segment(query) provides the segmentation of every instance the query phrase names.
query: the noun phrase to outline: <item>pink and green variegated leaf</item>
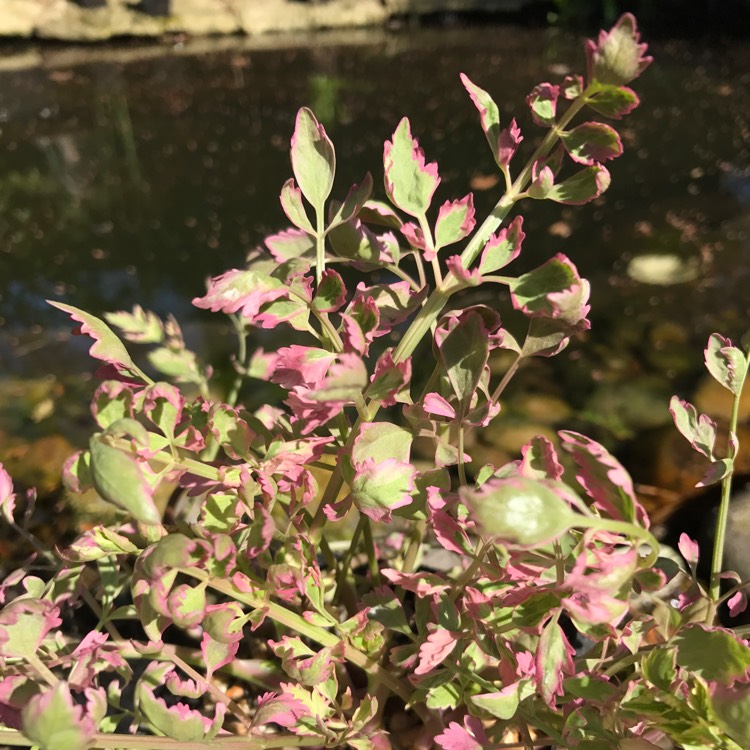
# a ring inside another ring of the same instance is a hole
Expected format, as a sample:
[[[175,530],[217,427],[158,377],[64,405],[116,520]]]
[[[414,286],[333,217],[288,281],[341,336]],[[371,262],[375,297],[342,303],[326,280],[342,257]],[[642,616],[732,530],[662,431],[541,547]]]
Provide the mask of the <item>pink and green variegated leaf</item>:
[[[673,395],[670,401],[670,411],[677,429],[688,441],[695,450],[713,461],[713,451],[717,435],[717,424],[711,418],[704,414],[699,414],[693,405]]]
[[[9,658],[17,658],[36,653],[40,645],[49,632],[59,626],[62,622],[59,616],[59,609],[47,600],[28,598],[24,599],[16,599],[0,610],[0,657]]]
[[[456,289],[479,286],[482,282],[482,277],[481,273],[478,269],[468,270],[463,266],[460,256],[456,255],[446,258],[446,266],[451,275],[456,279],[459,285]]]
[[[538,125],[549,127],[555,123],[557,101],[559,97],[560,91],[559,86],[548,83],[543,83],[537,85],[525,99],[530,109],[534,122]]]
[[[330,367],[336,359],[336,354],[320,348],[303,346],[297,344],[278,349],[275,367],[269,379],[287,389],[300,385],[313,387],[323,382]]]
[[[150,382],[149,378],[136,366],[121,341],[111,329],[102,320],[75,307],[62,303],[47,300],[49,304],[67,313],[74,320],[81,324],[73,333],[90,336],[94,341],[89,351],[90,356],[113,366],[118,373],[128,378],[134,378],[140,381]]]
[[[712,713],[718,720],[722,730],[738,747],[745,748],[750,747],[750,688],[745,683],[728,686],[723,684],[715,685],[710,694],[710,705]]]
[[[520,254],[522,243],[525,238],[525,234],[522,229],[523,225],[523,217],[517,215],[509,225],[490,237],[483,250],[479,264],[479,272],[484,275],[490,274],[504,267],[514,260]]]
[[[316,210],[322,212],[324,204],[332,189],[336,164],[334,147],[324,128],[309,109],[301,108],[297,115],[294,133],[291,140],[291,159],[293,172],[302,193]]]
[[[409,430],[388,422],[371,422],[362,425],[352,447],[352,461],[355,465],[371,459],[378,463],[391,459],[404,463],[409,461],[413,436]]]
[[[601,31],[597,41],[588,40],[585,47],[588,67],[588,84],[596,83],[620,86],[640,76],[654,58],[645,55],[647,44],[641,44],[636,20],[632,14],[624,13],[609,32]]]
[[[435,228],[435,244],[436,250],[447,245],[460,241],[470,234],[476,224],[473,194],[469,193],[464,198],[454,201],[446,201],[440,208]],[[432,259],[425,254],[425,260],[429,261]]]
[[[281,660],[284,671],[293,679],[303,685],[312,687],[320,684],[333,677],[336,663],[342,660],[338,653],[340,649],[327,647],[315,652],[305,645],[300,638],[285,636],[276,642],[269,640],[269,645]]]
[[[143,466],[133,455],[113,446],[99,435],[92,437],[89,444],[90,460],[90,475],[94,487],[103,499],[125,510],[139,522],[150,525],[160,525],[161,515],[153,500],[153,490],[146,477]]]
[[[458,642],[456,634],[448,630],[442,628],[438,628],[429,633],[425,641],[420,644],[418,664],[414,670],[414,674],[419,675],[427,674],[438,666],[449,657],[455,648]]]
[[[480,115],[480,122],[494,158],[498,160],[500,121],[499,109],[490,94],[472,82],[465,74],[461,72],[460,79],[470,96]]]
[[[521,697],[523,682],[515,682],[505,687],[499,691],[472,696],[470,700],[473,705],[495,717],[506,721],[511,719],[516,715]]]
[[[635,496],[632,480],[627,472],[617,459],[608,452],[604,446],[585,436],[572,431],[560,431],[559,434],[563,448],[570,452],[578,468],[576,478],[593,500],[595,505],[612,518],[642,525],[648,528],[649,522],[647,514]]]
[[[326,231],[330,231],[334,227],[357,218],[372,192],[373,184],[373,179],[368,171],[360,184],[354,184],[350,189],[342,204],[336,209],[331,218]]]
[[[565,99],[572,100],[581,95],[584,89],[584,82],[582,76],[578,75],[570,75],[565,77],[562,86],[561,91]]]
[[[80,535],[65,551],[59,553],[65,559],[72,562],[83,562],[92,561],[120,554],[137,554],[141,551],[130,539],[105,526],[98,525]]]
[[[575,516],[568,504],[562,497],[562,490],[569,491],[563,484],[546,480],[534,480],[521,477],[508,477],[503,479],[490,479],[478,490],[467,487],[461,489],[461,500],[468,506],[473,517],[486,535],[505,543],[524,546],[543,544],[559,537],[575,524]]]
[[[590,308],[588,304],[590,285],[585,279],[581,279],[574,264],[564,254],[558,254],[543,265],[532,271],[511,280],[509,284],[513,306],[531,317],[541,317],[561,320],[572,326],[585,320]]]
[[[541,166],[535,163],[532,176],[532,181],[527,191],[528,196],[534,199],[543,200],[547,198],[554,185],[555,174],[551,168],[545,165]]]
[[[412,369],[411,358],[397,364],[393,360],[393,348],[388,348],[378,359],[364,397],[380,401],[384,407],[394,406],[397,402],[406,403],[410,401],[408,386],[411,380]]]
[[[706,471],[700,481],[696,483],[696,487],[702,487],[717,483],[721,481],[730,474],[734,466],[733,459],[726,458],[716,460],[711,463]]]
[[[408,623],[407,617],[401,601],[389,586],[381,586],[376,588],[370,593],[363,597],[364,603],[368,606],[367,613],[367,618],[383,625],[384,627],[411,637],[413,633]]]
[[[609,171],[602,165],[597,164],[588,167],[553,187],[547,195],[549,199],[559,203],[570,205],[581,205],[589,202],[598,197],[608,189],[611,179]]]
[[[380,265],[382,261],[383,248],[378,238],[373,231],[363,224],[361,220],[357,218],[344,223],[339,224],[332,228],[328,234],[328,238],[331,249],[335,255],[363,264],[364,268]]]
[[[478,308],[468,308],[462,311],[449,313],[442,318],[435,332],[435,343],[453,391],[457,397],[461,414],[465,414],[469,408],[487,363],[489,355],[488,330],[485,319]]]
[[[105,429],[120,419],[133,417],[133,411],[134,395],[131,387],[120,381],[107,380],[100,384],[96,390],[92,399],[91,406],[92,415],[101,428]]]
[[[182,412],[185,405],[185,400],[178,388],[168,383],[158,382],[146,388],[142,395],[142,410],[145,416],[155,424],[168,437],[173,437],[177,426],[182,418]]]
[[[515,119],[512,119],[508,127],[502,130],[499,135],[498,142],[498,150],[496,160],[501,168],[507,168],[511,160],[515,154],[520,144],[523,140],[523,137]]]
[[[16,495],[13,490],[13,483],[10,476],[0,462],[0,512],[9,524],[14,524],[14,515]]]
[[[153,690],[163,684],[167,677],[174,669],[173,665],[151,662],[136,686],[135,696],[138,712],[147,720],[148,724],[160,733],[183,743],[208,742],[214,738],[221,728],[226,707],[222,702],[215,705],[213,718],[206,717],[200,711],[192,709],[187,705],[181,702],[169,705],[163,699],[156,696]]]
[[[193,586],[186,584],[180,584],[172,589],[167,600],[167,610],[174,623],[179,627],[187,629],[201,623],[205,615],[206,601],[206,592],[204,586]]]
[[[126,340],[141,344],[161,343],[164,338],[164,327],[161,321],[155,314],[136,305],[131,313],[124,311],[113,312],[104,314],[106,321],[120,330]]]
[[[229,642],[217,640],[211,637],[208,632],[204,632],[201,641],[201,652],[203,656],[203,662],[206,668],[206,678],[210,679],[214,672],[226,665],[230,663],[235,659],[239,646],[239,639],[234,640]]]
[[[308,395],[311,400],[321,402],[351,402],[359,395],[366,386],[368,381],[366,368],[364,362],[359,356],[349,353],[345,353],[338,356],[337,361],[331,365],[327,377]]]
[[[440,180],[436,163],[426,163],[424,153],[412,135],[408,118],[403,118],[395,130],[391,141],[386,141],[384,149],[384,172],[386,193],[393,204],[406,213],[417,218],[425,215]]]
[[[315,241],[310,235],[303,231],[296,229],[289,229],[267,236],[264,240],[264,244],[273,258],[280,264],[298,258],[313,258],[315,250]]]
[[[323,273],[321,280],[316,290],[312,303],[313,308],[319,312],[328,313],[337,311],[346,301],[347,291],[342,278],[334,269],[326,269]]]
[[[603,116],[615,119],[619,119],[628,114],[640,104],[640,100],[634,91],[627,87],[608,84],[600,84],[595,87],[595,91],[586,99],[588,106]]]
[[[580,164],[591,165],[618,157],[622,154],[623,148],[619,133],[605,123],[589,122],[580,125],[567,132],[561,134],[560,138],[571,158]]]
[[[305,207],[302,198],[302,192],[296,184],[294,180],[291,178],[284,183],[281,190],[280,199],[282,209],[293,225],[309,235],[314,235],[315,231],[307,215]]]
[[[208,423],[208,428],[217,442],[231,458],[247,460],[252,456],[251,444],[256,435],[245,420],[239,414],[239,409],[223,404],[217,404],[211,408]]]
[[[257,254],[249,259],[249,267],[245,270],[234,269],[210,280],[206,296],[192,300],[194,305],[203,309],[230,314],[239,312],[248,322],[264,328],[272,328],[282,322],[287,322],[295,328],[305,328],[309,315],[308,303],[313,296],[300,281],[292,261],[281,265],[271,259],[263,259]],[[293,291],[298,292],[302,297],[292,296]]]
[[[560,462],[553,444],[544,436],[539,435],[535,437],[527,444],[522,449],[521,472],[523,476],[533,479],[541,479],[562,480],[564,469]]]
[[[716,381],[729,390],[736,396],[740,395],[748,370],[748,360],[740,349],[732,345],[730,340],[714,332],[709,338],[705,353],[705,363],[709,372]]]
[[[435,743],[443,750],[482,750],[491,744],[488,739],[482,722],[474,716],[466,715],[463,720],[463,726],[454,721],[450,722],[447,729],[435,737]]]
[[[78,451],[68,458],[63,467],[62,475],[64,486],[72,492],[77,493],[81,493],[93,487],[90,471],[90,453],[87,451]]]
[[[578,324],[572,326],[559,319],[531,318],[527,335],[522,347],[513,348],[513,341],[509,339],[505,348],[509,348],[520,353],[523,357],[540,356],[550,357],[559,354],[568,344],[571,336],[584,330],[588,330],[590,326],[589,321],[585,319]]]
[[[737,680],[746,681],[750,670],[750,646],[732,631],[716,627],[710,628],[703,625],[691,624],[681,629],[670,642],[677,647],[676,664],[710,683],[718,683],[724,685],[731,685]]]
[[[550,708],[554,709],[556,705],[556,699],[564,693],[563,686],[564,673],[574,674],[573,658],[575,650],[568,641],[557,619],[553,617],[543,628],[537,647],[535,662],[535,681],[540,695]]]
[[[368,286],[361,282],[357,287],[355,294],[355,300],[359,298],[371,299],[377,308],[380,320],[374,335],[381,336],[388,334],[398,325],[408,319],[411,314],[416,311],[424,298],[427,290],[424,288],[415,294],[407,281],[400,281],[389,284],[384,284]]]
[[[171,694],[175,696],[190,698],[194,700],[199,698],[206,693],[207,686],[203,680],[197,682],[190,679],[181,679],[176,672],[172,672],[165,678],[165,685]]]
[[[304,702],[287,694],[277,695],[269,692],[262,695],[258,698],[257,708],[253,715],[252,726],[256,727],[271,723],[287,728],[295,727],[301,718],[312,715]]]
[[[412,495],[416,489],[415,481],[417,473],[414,465],[391,458],[379,463],[370,458],[354,467],[355,474],[350,486],[350,495],[358,510],[377,522],[390,522],[391,512],[408,505],[412,502]]]
[[[59,681],[55,686],[45,692],[32,697],[22,712],[22,732],[35,745],[45,750],[85,750],[93,746],[96,729],[94,722],[74,700],[67,682]]]
[[[401,218],[391,206],[381,201],[367,200],[359,214],[359,218],[366,223],[385,227],[390,229],[399,230],[403,223]]]

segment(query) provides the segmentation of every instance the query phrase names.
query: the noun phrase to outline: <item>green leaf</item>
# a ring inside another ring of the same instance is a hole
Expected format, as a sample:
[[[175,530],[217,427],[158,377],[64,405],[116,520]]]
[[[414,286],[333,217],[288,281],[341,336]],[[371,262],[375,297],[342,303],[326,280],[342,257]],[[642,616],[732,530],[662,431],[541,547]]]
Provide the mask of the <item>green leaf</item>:
[[[750,648],[731,631],[716,628],[710,629],[701,625],[689,625],[678,632],[671,641],[677,648],[676,664],[709,682],[717,682],[728,685],[746,675],[750,669]]]
[[[709,337],[705,355],[705,364],[712,377],[736,396],[740,396],[747,373],[748,362],[742,351],[732,345],[730,340],[715,333]]]
[[[670,409],[675,425],[680,433],[688,440],[694,449],[709,459],[713,461],[713,453],[717,432],[717,424],[705,414],[699,414],[693,405],[674,396],[670,401]]]
[[[102,320],[75,307],[63,303],[48,301],[49,304],[67,313],[76,321],[81,322],[80,333],[89,335],[95,340],[88,353],[93,357],[112,365],[124,374],[135,378],[148,380],[132,360],[124,345],[113,331]]]
[[[622,143],[618,134],[613,128],[603,123],[589,122],[580,125],[567,132],[561,134],[560,139],[573,160],[579,163],[590,165],[620,156],[623,150]]]
[[[368,458],[364,463],[356,466],[355,476],[351,484],[351,496],[354,503],[360,511],[377,521],[390,519],[391,511],[411,503],[411,495],[416,489],[415,483],[416,469],[410,464],[391,459],[378,463]]]
[[[85,750],[93,745],[95,730],[92,720],[83,717],[83,709],[74,703],[68,683],[60,682],[48,691],[32,698],[22,711],[22,722],[23,734],[41,750]]]
[[[307,215],[302,199],[301,192],[292,178],[286,181],[282,187],[280,195],[280,201],[284,212],[294,226],[312,235],[316,233]]]
[[[462,417],[471,406],[472,398],[478,386],[489,357],[489,335],[483,316],[477,310],[467,309],[459,315],[447,315],[440,322],[435,334],[435,340],[441,360],[452,388],[459,402]]]
[[[720,687],[714,691],[710,699],[711,708],[726,732],[741,748],[750,748],[750,689],[745,685],[736,685],[732,687]]]
[[[161,516],[153,500],[151,487],[146,479],[141,465],[132,454],[127,453],[106,442],[103,436],[95,435],[90,439],[89,448],[91,457],[90,474],[95,489],[103,499],[128,511],[136,520],[145,524],[157,525],[161,524]]]
[[[348,222],[356,218],[371,195],[373,186],[373,181],[369,171],[359,185],[356,184],[351,187],[344,201],[336,210],[330,221],[326,231],[329,231],[340,224]]]
[[[674,648],[661,646],[651,651],[646,653],[641,661],[641,667],[644,677],[653,685],[665,691],[672,690],[672,684],[677,676],[677,672],[675,664],[675,659],[676,653]]]
[[[436,163],[427,164],[422,150],[412,135],[408,118],[403,118],[395,130],[392,141],[386,141],[384,155],[385,189],[389,198],[394,205],[414,217],[424,216],[431,203],[434,192],[440,181]]]
[[[609,171],[604,167],[598,164],[583,169],[561,183],[553,185],[543,197],[547,198],[556,202],[571,205],[582,205],[600,196],[609,186],[611,179]]]
[[[481,125],[485,133],[486,137],[494,158],[497,160],[498,156],[498,145],[500,130],[500,120],[499,109],[489,93],[472,82],[465,74],[461,73],[460,76],[461,81],[466,89],[479,112]]]
[[[515,715],[519,705],[521,694],[521,683],[515,683],[501,691],[472,696],[469,699],[470,703],[485,711],[491,715],[502,720],[510,720]]]
[[[390,459],[395,459],[402,462],[408,462],[410,454],[413,436],[409,430],[389,422],[363,423],[352,447],[352,461],[356,464],[361,463],[368,459],[372,459],[377,463]]]
[[[557,493],[562,490],[571,491],[560,482],[534,480],[518,477],[509,477],[502,479],[491,479],[478,490],[462,489],[461,496],[484,533],[501,541],[521,545],[543,544],[557,538],[575,524],[576,516],[566,503]]]
[[[599,84],[596,88],[596,92],[586,100],[589,107],[606,117],[618,119],[635,109],[640,103],[638,96],[628,87],[609,84]]]
[[[334,147],[325,130],[308,108],[301,108],[297,114],[295,130],[291,140],[291,158],[293,171],[301,192],[317,211],[322,212],[324,204],[332,189],[336,163]]]

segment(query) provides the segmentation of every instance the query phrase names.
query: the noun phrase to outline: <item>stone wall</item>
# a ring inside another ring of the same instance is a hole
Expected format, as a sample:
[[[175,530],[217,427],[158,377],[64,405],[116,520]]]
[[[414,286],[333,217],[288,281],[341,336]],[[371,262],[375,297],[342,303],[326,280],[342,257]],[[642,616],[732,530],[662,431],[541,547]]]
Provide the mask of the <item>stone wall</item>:
[[[422,14],[445,11],[515,11],[533,0],[0,0],[0,37],[32,37],[76,41],[97,41],[119,36],[151,37],[171,33],[184,33],[192,35],[255,34],[308,29],[383,25],[392,17],[404,14]]]

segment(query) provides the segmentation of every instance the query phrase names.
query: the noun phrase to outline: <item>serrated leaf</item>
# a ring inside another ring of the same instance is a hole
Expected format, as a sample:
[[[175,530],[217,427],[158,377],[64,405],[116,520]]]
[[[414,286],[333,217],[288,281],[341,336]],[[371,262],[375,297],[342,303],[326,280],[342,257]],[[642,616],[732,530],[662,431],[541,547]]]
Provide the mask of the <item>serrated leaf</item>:
[[[318,211],[322,211],[324,204],[332,189],[336,163],[334,147],[325,130],[308,108],[301,108],[297,115],[294,133],[291,140],[291,161],[296,180],[303,195]]]
[[[46,600],[27,598],[13,600],[0,611],[0,656],[12,658],[18,657],[22,658],[29,653],[36,653],[40,645],[51,629],[60,625],[62,621],[59,617],[59,609]]]
[[[49,304],[67,313],[72,319],[81,323],[79,332],[90,336],[94,341],[89,351],[90,356],[114,366],[121,374],[141,380],[149,381],[132,360],[124,345],[107,324],[98,318],[70,305],[47,300]]]
[[[688,441],[695,450],[713,461],[713,451],[717,434],[717,425],[711,418],[704,414],[698,414],[694,406],[688,402],[673,396],[671,400],[669,409],[678,430]]]
[[[342,277],[334,269],[326,269],[323,273],[312,302],[312,307],[320,312],[328,313],[337,311],[343,305],[346,300],[347,291]]]
[[[342,204],[337,209],[333,215],[326,230],[329,231],[340,224],[348,222],[356,218],[371,195],[373,186],[373,179],[368,171],[360,184],[354,184],[350,189]]]
[[[476,224],[473,200],[473,195],[470,193],[463,198],[455,201],[447,201],[440,207],[435,229],[435,246],[436,250],[447,245],[460,241],[470,234]],[[425,253],[425,260],[431,260]]]
[[[548,83],[543,83],[536,86],[526,98],[526,101],[531,110],[533,120],[536,124],[548,127],[555,123],[556,111],[556,106],[560,91],[559,86]]]
[[[461,72],[460,79],[470,96],[480,115],[480,121],[494,159],[498,159],[498,145],[500,129],[500,120],[499,109],[490,94],[472,82],[465,74]]]
[[[426,163],[424,153],[412,135],[408,118],[403,118],[395,130],[391,141],[386,141],[384,149],[384,168],[386,193],[393,204],[411,216],[419,217],[425,214],[431,203],[434,192],[440,181],[436,163]]]
[[[352,462],[357,464],[372,458],[377,464],[390,458],[402,462],[408,462],[410,454],[413,434],[408,430],[389,422],[373,422],[363,424],[354,442],[352,449]]]
[[[600,196],[609,187],[611,179],[609,171],[601,165],[596,164],[580,171],[571,177],[558,184],[554,185],[544,197],[559,203],[571,205],[581,205],[589,202]]]
[[[591,96],[587,98],[587,104],[598,113],[614,119],[619,119],[633,110],[640,104],[640,100],[634,91],[627,87],[608,84],[600,84]]]
[[[442,319],[435,332],[435,340],[441,361],[460,406],[462,415],[470,408],[472,398],[478,386],[489,357],[489,349],[488,332],[482,315],[474,309],[466,309],[460,315],[450,314]]]
[[[729,390],[736,396],[740,396],[747,373],[748,365],[747,359],[741,350],[733,346],[730,340],[714,332],[709,338],[705,354],[705,363],[709,372],[716,381]]]
[[[411,495],[416,490],[415,479],[417,472],[411,464],[393,459],[378,462],[368,459],[355,467],[355,474],[350,486],[351,497],[358,510],[376,521],[389,521],[393,510],[410,504],[412,500]]]
[[[750,647],[731,631],[718,628],[710,628],[700,625],[690,625],[680,630],[671,640],[677,649],[676,664],[710,683],[714,681],[728,686],[736,680],[745,677],[750,669]]]
[[[621,155],[623,150],[622,143],[616,130],[605,124],[594,122],[589,122],[580,125],[567,132],[561,134],[560,138],[571,158],[578,163],[590,165],[615,158]]]
[[[542,544],[557,538],[575,524],[575,515],[558,493],[565,486],[557,482],[533,480],[520,477],[509,477],[502,479],[490,479],[478,491],[462,487],[461,496],[484,533],[500,541],[523,545]]]
[[[617,86],[627,83],[640,75],[652,61],[652,57],[644,55],[648,45],[640,43],[640,38],[635,17],[629,13],[624,13],[609,32],[601,31],[597,41],[588,40],[586,44],[586,52],[588,65],[589,83],[611,84]]]
[[[61,681],[45,692],[32,698],[22,711],[22,729],[25,736],[29,739],[41,750],[84,750],[92,746],[96,729],[91,719],[85,716],[82,707],[75,704],[67,683]]]
[[[510,224],[491,236],[484,248],[479,263],[479,272],[484,275],[490,274],[506,266],[520,254],[522,243],[526,234],[522,231],[523,217],[519,216],[514,218]]]
[[[569,644],[557,619],[553,618],[544,626],[538,643],[535,664],[536,684],[542,698],[554,710],[557,696],[561,695],[563,691],[563,670],[573,671],[572,655],[575,651]]]

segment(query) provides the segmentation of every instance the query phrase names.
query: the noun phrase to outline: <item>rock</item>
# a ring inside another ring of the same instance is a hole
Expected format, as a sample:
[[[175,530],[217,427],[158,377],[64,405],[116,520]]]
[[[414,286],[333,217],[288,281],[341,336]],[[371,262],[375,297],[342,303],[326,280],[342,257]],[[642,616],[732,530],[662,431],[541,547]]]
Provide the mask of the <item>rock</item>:
[[[29,37],[34,34],[37,24],[41,19],[44,12],[43,6],[36,0],[4,0],[2,14],[0,14],[0,34],[7,36]]]
[[[295,31],[318,28],[351,27],[382,24],[387,20],[389,12],[380,0],[331,0],[319,3],[303,3],[286,0],[266,0],[260,3],[255,0],[239,0],[239,22],[243,31],[250,35],[284,31]]]

